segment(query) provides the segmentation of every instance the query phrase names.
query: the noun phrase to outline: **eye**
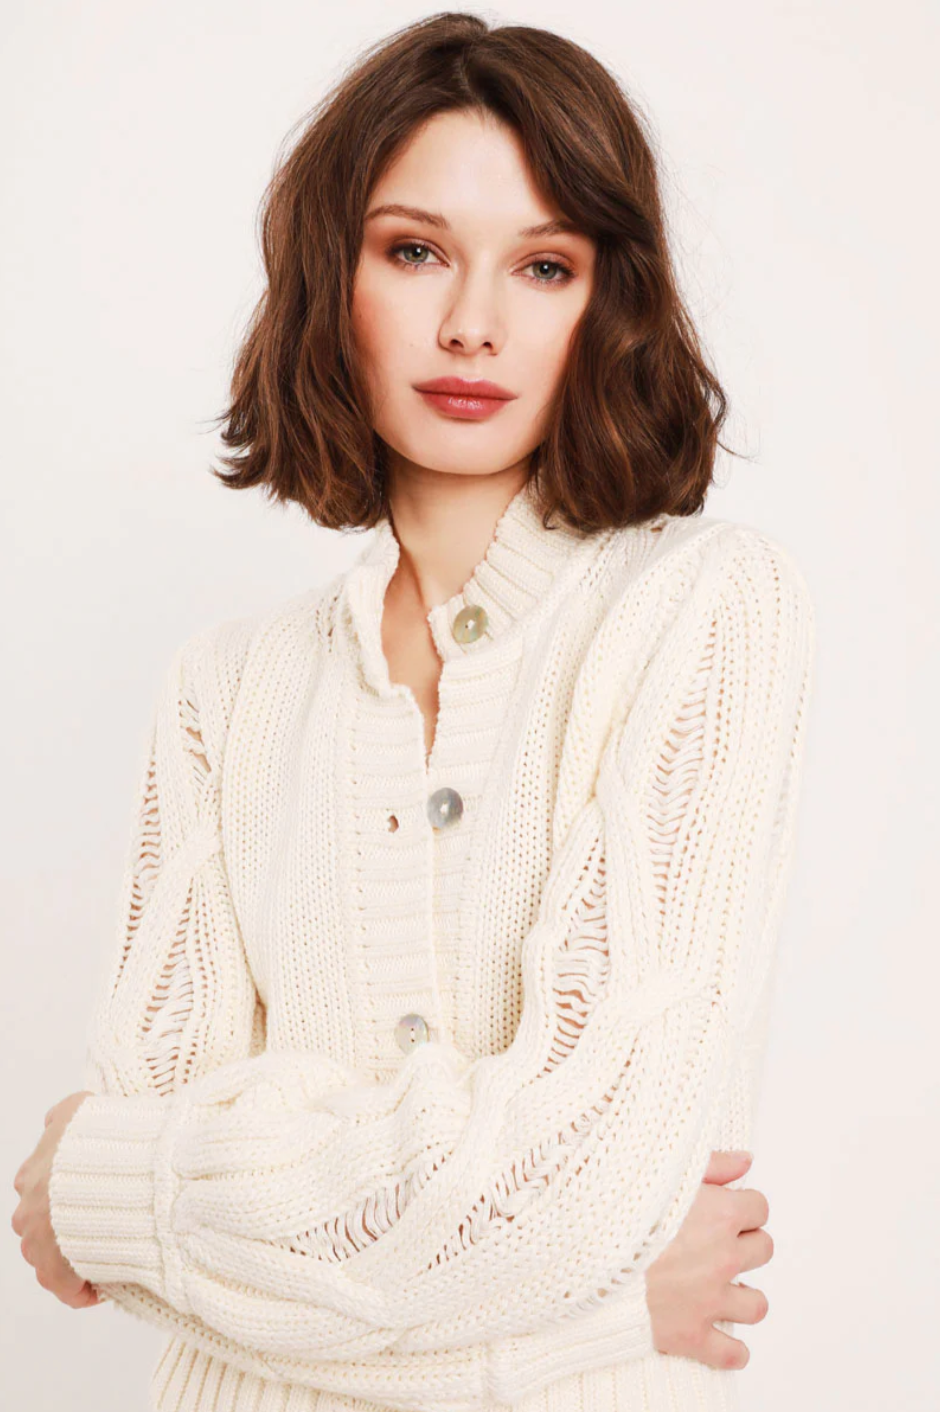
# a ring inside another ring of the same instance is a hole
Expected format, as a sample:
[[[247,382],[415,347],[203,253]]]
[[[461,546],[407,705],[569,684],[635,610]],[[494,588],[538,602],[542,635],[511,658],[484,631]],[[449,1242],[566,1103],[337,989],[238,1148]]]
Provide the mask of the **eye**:
[[[427,260],[422,260],[415,262],[397,258],[401,252],[410,251],[418,251],[433,254],[430,247],[421,242],[403,242],[391,247],[387,254],[393,263],[412,267],[412,268],[427,264]]]
[[[567,284],[574,276],[574,270],[566,263],[558,260],[543,258],[530,263],[526,268],[548,267],[561,272],[562,278],[548,279],[536,278],[534,282],[538,284],[563,286]]]
[[[429,246],[423,242],[408,241],[395,244],[386,253],[391,262],[401,267],[416,269],[428,265],[429,261],[427,257],[435,255]],[[548,269],[557,273],[552,277],[532,276],[525,277],[532,283],[544,287],[564,287],[576,276],[573,268],[564,261],[545,257],[530,262],[524,269]],[[416,260],[405,258],[407,252],[423,253],[424,258]]]

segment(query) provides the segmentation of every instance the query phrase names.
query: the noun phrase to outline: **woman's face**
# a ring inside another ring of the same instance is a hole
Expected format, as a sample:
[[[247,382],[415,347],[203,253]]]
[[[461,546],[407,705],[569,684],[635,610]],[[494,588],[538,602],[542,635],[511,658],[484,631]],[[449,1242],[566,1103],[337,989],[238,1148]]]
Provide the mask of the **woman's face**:
[[[414,136],[376,185],[368,204],[353,294],[353,330],[372,398],[374,428],[391,450],[392,469],[410,464],[454,474],[487,474],[524,463],[543,438],[550,403],[565,366],[571,336],[589,300],[593,284],[595,248],[591,238],[564,229],[532,234],[526,230],[563,217],[535,190],[515,131],[491,117],[465,112],[436,114]],[[483,417],[459,416],[461,406],[419,392],[418,385],[444,376],[498,384],[512,400],[483,403]]]

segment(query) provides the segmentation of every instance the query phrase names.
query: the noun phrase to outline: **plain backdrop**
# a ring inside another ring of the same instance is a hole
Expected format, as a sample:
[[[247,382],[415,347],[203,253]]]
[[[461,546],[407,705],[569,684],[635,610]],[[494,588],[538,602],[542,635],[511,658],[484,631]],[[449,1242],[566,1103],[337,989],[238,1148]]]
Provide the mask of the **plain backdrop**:
[[[561,4],[543,0],[477,13],[554,29],[583,44],[611,67],[654,123],[682,286],[733,409],[722,438],[753,460],[724,458],[705,512],[759,525],[790,548],[816,595],[819,655],[798,848],[780,945],[773,1019],[750,1182],[768,1196],[775,1257],[743,1278],[767,1292],[771,1310],[761,1325],[736,1327],[752,1353],[739,1381],[747,1412],[932,1412],[938,1401],[940,938],[930,867],[937,862],[937,488],[938,10],[926,1],[808,0]],[[2,1005],[3,1099],[2,1404],[12,1412],[139,1412],[165,1335],[110,1305],[74,1311],[39,1286],[12,1230],[14,1171],[39,1140],[47,1107],[80,1087],[84,1039],[103,952],[110,944],[139,756],[157,689],[175,648],[193,631],[304,592],[351,562],[362,541],[322,529],[255,494],[232,495],[208,473],[220,446],[210,421],[223,409],[234,348],[262,287],[256,209],[285,135],[365,45],[434,8],[400,3],[83,0],[82,5],[33,0],[0,20],[2,444]]]

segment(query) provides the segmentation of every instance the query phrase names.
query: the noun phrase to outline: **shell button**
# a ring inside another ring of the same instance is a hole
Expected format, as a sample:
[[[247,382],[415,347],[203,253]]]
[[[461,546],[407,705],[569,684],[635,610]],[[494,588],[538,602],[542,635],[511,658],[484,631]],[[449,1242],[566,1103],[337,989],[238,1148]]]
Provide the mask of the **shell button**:
[[[429,1038],[429,1031],[427,1023],[421,1015],[411,1013],[403,1016],[397,1024],[395,1033],[397,1043],[403,1052],[407,1052],[419,1045],[427,1042]]]
[[[456,824],[463,815],[463,800],[456,790],[445,786],[436,790],[429,796],[426,807],[428,819],[435,830],[440,830]]]
[[[453,621],[451,629],[454,639],[460,644],[476,642],[484,633],[488,625],[488,616],[485,609],[479,605],[467,605],[457,613]]]

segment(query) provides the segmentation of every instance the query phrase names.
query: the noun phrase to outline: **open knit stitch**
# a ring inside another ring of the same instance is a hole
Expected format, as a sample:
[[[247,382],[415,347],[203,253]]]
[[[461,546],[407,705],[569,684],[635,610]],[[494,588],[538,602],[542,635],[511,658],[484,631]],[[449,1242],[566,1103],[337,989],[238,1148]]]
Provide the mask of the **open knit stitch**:
[[[426,760],[423,717],[410,687],[391,682],[380,636],[383,599],[400,551],[391,523],[383,519],[350,569],[285,604],[196,633],[173,655],[145,742],[117,930],[89,1030],[84,1086],[94,1091],[72,1117],[56,1152],[49,1192],[53,1227],[64,1255],[109,1300],[169,1333],[150,1388],[157,1412],[484,1412],[726,1412],[737,1407],[736,1374],[654,1350],[644,1273],[682,1226],[713,1150],[751,1146],[776,944],[792,856],[816,631],[808,585],[786,550],[759,529],[714,517],[661,515],[643,524],[596,534],[543,526],[532,484],[515,494],[464,589],[427,615],[442,667],[434,747]],[[470,641],[454,621],[464,608],[485,609],[484,632]]]

